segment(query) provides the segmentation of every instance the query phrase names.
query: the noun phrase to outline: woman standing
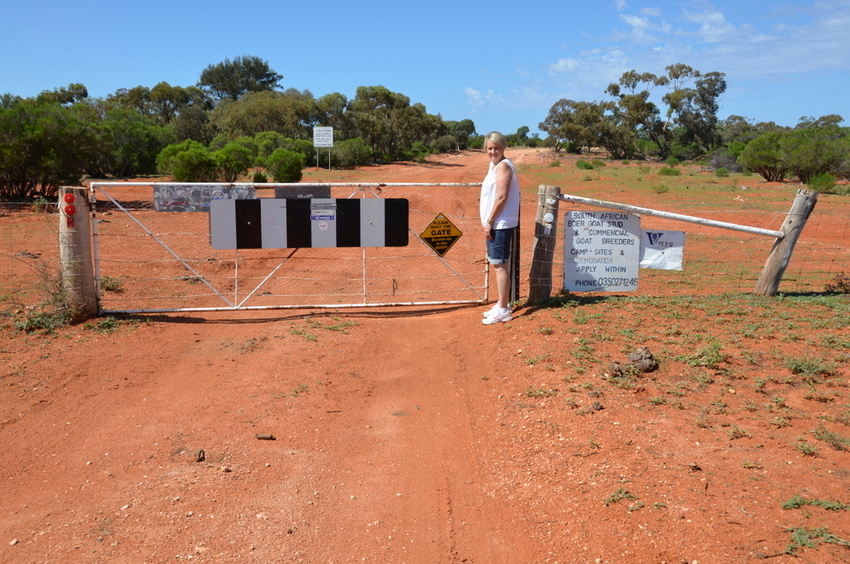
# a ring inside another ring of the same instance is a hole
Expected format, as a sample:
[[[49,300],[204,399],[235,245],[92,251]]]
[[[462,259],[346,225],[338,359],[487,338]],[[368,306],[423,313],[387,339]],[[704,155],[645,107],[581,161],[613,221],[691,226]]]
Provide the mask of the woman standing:
[[[480,216],[485,236],[488,262],[493,266],[495,271],[498,300],[492,308],[484,313],[483,323],[487,325],[510,321],[512,318],[509,300],[511,285],[510,266],[511,250],[519,218],[520,196],[517,174],[513,163],[503,155],[507,144],[506,138],[500,132],[491,132],[484,137],[484,146],[490,161],[488,173],[482,183],[480,201]]]

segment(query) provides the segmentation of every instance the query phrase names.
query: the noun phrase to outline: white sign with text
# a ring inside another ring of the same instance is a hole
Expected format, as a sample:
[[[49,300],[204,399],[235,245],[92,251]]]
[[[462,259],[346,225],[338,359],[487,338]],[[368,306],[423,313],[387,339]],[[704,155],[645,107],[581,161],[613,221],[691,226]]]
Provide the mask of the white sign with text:
[[[614,292],[637,290],[641,239],[640,217],[629,213],[613,211],[595,212],[570,211],[565,214],[564,276],[563,283],[564,289],[572,292],[585,291]]]
[[[320,148],[333,147],[333,127],[315,126],[313,129],[313,146],[316,148]]]

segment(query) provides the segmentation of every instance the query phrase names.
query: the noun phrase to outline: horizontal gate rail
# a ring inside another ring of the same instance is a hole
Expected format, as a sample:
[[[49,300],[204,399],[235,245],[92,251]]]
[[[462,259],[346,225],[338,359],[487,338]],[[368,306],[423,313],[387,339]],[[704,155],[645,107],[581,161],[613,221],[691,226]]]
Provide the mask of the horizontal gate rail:
[[[674,220],[737,231],[780,239],[785,236],[784,232],[741,225],[685,215],[612,202],[564,194],[560,194],[559,199],[563,201],[625,211],[633,213],[664,218]]]

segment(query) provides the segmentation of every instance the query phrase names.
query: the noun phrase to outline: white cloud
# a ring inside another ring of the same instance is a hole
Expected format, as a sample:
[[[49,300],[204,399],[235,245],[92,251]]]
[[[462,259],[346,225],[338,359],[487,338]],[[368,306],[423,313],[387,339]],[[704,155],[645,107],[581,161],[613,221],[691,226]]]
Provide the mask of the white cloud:
[[[643,17],[626,14],[620,14],[619,18],[631,27],[631,32],[630,39],[639,43],[652,43],[659,40],[655,33],[660,33],[666,35],[670,34],[672,30],[672,25],[662,21],[657,23],[651,20],[649,16],[655,16],[651,13]]]
[[[512,90],[512,94],[510,106],[514,108],[537,108],[542,106],[551,104],[549,95],[541,93],[534,88],[525,87],[521,88],[516,88]]]
[[[633,39],[640,41],[646,39],[647,31],[652,28],[648,18],[635,16],[621,13],[620,18],[632,28],[632,33]]]
[[[469,87],[465,87],[465,93],[468,99],[468,102],[475,107],[479,107],[483,105],[483,99],[481,94],[479,91]]]
[[[480,91],[470,87],[466,87],[464,91],[467,97],[467,101],[473,108],[473,114],[478,109],[486,107],[502,106],[504,103],[504,98],[491,89],[483,93]]]
[[[560,73],[564,73],[573,71],[579,68],[580,64],[579,60],[571,57],[569,58],[564,58],[560,59],[555,63],[550,65],[550,68],[554,71]]]
[[[736,34],[737,30],[732,24],[728,22],[723,14],[719,12],[691,12],[683,9],[682,13],[685,20],[689,22],[699,24],[701,28],[695,33],[705,41],[711,43],[720,41]]]

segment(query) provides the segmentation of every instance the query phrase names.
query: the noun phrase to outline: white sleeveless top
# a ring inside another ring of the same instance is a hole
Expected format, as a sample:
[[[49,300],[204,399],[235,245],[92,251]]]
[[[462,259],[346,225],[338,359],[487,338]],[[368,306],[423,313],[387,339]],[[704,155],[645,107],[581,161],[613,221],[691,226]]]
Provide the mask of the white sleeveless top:
[[[512,160],[506,158],[494,165],[491,161],[488,173],[482,183],[480,201],[480,217],[482,226],[486,227],[486,223],[491,211],[496,195],[496,185],[497,169],[503,162],[511,169],[511,178],[507,200],[500,213],[495,219],[492,226],[493,229],[504,229],[516,227],[519,221],[520,193],[516,170]]]

